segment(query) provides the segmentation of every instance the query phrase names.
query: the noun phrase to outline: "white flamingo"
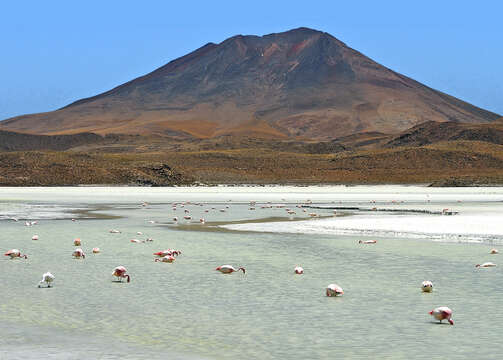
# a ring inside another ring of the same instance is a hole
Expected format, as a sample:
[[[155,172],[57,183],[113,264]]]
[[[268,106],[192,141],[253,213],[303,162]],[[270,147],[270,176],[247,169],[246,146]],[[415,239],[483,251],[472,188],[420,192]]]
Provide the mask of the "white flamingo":
[[[37,235],[33,235],[32,238],[32,240],[39,240],[39,236]]]
[[[497,254],[500,252],[498,250],[493,248],[493,249],[490,250],[490,254]]]
[[[72,256],[76,259],[85,259],[85,254],[81,248],[77,248],[79,249],[74,250],[72,254]]]
[[[342,288],[336,284],[331,284],[327,286],[326,291],[326,296],[331,297],[339,296],[344,294],[344,292]]]
[[[475,265],[476,268],[483,268],[496,267],[497,265],[491,262],[485,262],[487,263],[479,264]]]
[[[54,281],[55,277],[56,276],[52,275],[49,271],[42,275],[42,280],[39,282],[38,287],[40,288],[42,284],[46,284],[49,289],[51,287],[51,283]]]
[[[421,287],[422,291],[425,292],[432,292],[433,288],[433,283],[430,281],[423,281]]]
[[[18,258],[22,258],[27,259],[27,255],[25,254],[21,254],[20,250],[16,249],[12,249],[8,251],[3,255],[8,256],[12,259]]]
[[[454,321],[451,319],[452,315],[452,311],[449,307],[441,306],[443,307],[438,307],[428,313],[432,315],[437,321],[438,319],[441,324],[442,320],[446,320],[452,325],[454,325]]]
[[[244,275],[246,271],[244,267],[240,267],[237,269],[230,265],[224,265],[217,267],[215,270],[220,272],[224,274],[231,274],[231,273],[240,271],[241,270]]]
[[[177,259],[174,256],[170,255],[159,258],[157,258],[153,261],[157,262],[161,262],[172,263]]]
[[[100,248],[96,247],[92,249],[92,252],[95,254],[100,253]]]

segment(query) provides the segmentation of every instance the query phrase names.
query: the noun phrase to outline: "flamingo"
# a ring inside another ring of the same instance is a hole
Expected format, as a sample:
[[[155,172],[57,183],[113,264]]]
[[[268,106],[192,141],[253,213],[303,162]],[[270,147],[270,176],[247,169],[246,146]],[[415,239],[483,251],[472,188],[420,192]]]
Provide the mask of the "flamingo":
[[[184,216],[184,219],[187,220],[191,220],[192,218],[193,217],[186,215],[188,216]]]
[[[432,292],[433,288],[433,283],[430,281],[423,281],[421,287],[422,291],[425,292]]]
[[[85,254],[82,249],[78,248],[79,249],[74,250],[72,256],[76,259],[85,259]]]
[[[168,249],[167,250],[161,251],[155,253],[153,254],[159,257],[172,256],[177,256],[181,254],[181,251],[178,250]]]
[[[493,248],[493,249],[490,250],[490,254],[497,254],[500,252],[498,250]]]
[[[153,224],[156,222],[153,220],[149,220],[148,223]]]
[[[304,269],[302,267],[298,266],[297,265],[294,269],[294,273],[297,274],[302,274],[304,273]]]
[[[42,280],[39,282],[38,287],[40,288],[43,283],[47,283],[46,284],[49,289],[51,286],[50,284],[54,281],[55,277],[56,276],[52,275],[49,271],[42,275]]]
[[[437,320],[441,323],[442,321],[446,319],[452,325],[454,325],[454,321],[451,319],[452,315],[452,311],[449,307],[441,306],[443,307],[438,307],[428,313],[431,315]]]
[[[32,238],[32,240],[39,240],[39,236],[37,235],[33,235]]]
[[[327,286],[326,291],[326,296],[329,297],[333,297],[345,294],[342,288],[336,284],[331,284]]]
[[[118,278],[117,282],[122,282],[122,278],[127,278],[127,281],[129,284],[130,280],[130,275],[126,274],[127,271],[125,267],[123,266],[119,266],[115,268],[112,275]]]
[[[377,243],[377,240],[359,240],[359,242],[357,243],[362,244],[373,244]]]
[[[476,268],[481,268],[496,267],[497,265],[491,262],[485,262],[487,263],[479,264],[475,265]]]
[[[139,235],[143,235],[143,233],[139,231],[135,234]]]
[[[111,233],[120,233],[122,232],[116,229],[112,229],[108,232]]]
[[[141,243],[145,241],[141,241],[137,239],[131,239],[130,242],[133,243]]]
[[[174,256],[170,255],[167,256],[159,258],[157,258],[153,261],[158,262],[163,262],[172,263],[176,260]]]
[[[27,255],[25,254],[21,254],[20,250],[16,249],[12,249],[8,251],[3,255],[8,256],[12,259],[18,258],[22,258],[27,259]]]
[[[178,221],[178,217],[173,217],[173,221],[176,222]]]
[[[92,252],[95,254],[100,253],[100,248],[96,247],[92,249]]]
[[[224,265],[217,267],[215,270],[219,271],[224,274],[231,274],[231,273],[240,271],[241,270],[245,275],[245,271],[246,271],[244,267],[240,267],[237,269],[230,265]]]
[[[74,238],[74,246],[81,246],[81,242],[80,238],[76,238],[75,240]]]

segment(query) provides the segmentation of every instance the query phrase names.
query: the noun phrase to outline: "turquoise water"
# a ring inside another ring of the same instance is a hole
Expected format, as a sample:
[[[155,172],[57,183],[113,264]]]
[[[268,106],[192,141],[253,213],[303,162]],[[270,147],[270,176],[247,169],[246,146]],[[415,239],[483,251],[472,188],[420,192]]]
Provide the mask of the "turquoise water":
[[[28,260],[0,259],[0,359],[70,358],[137,359],[145,358],[204,359],[321,359],[337,357],[350,358],[498,358],[503,352],[502,276],[500,267],[476,270],[473,265],[486,261],[498,262],[500,255],[489,255],[490,243],[475,244],[431,241],[427,238],[380,237],[375,245],[358,245],[358,236],[300,233],[227,231],[212,227],[212,222],[241,221],[282,217],[290,223],[284,208],[258,209],[250,212],[247,200],[261,200],[259,192],[232,194],[224,189],[218,194],[191,193],[189,189],[148,198],[149,205],[142,208],[140,200],[148,197],[146,190],[124,189],[126,197],[92,196],[93,189],[88,189],[90,201],[86,202],[83,195],[74,196],[71,188],[48,194],[10,195],[6,190],[0,196],[0,213],[15,212],[19,219],[40,219],[36,226],[26,227],[23,221],[0,220],[0,242],[2,252],[16,247],[29,256]],[[342,195],[328,191],[315,196],[307,188],[292,195],[272,191],[262,201],[282,202],[293,209],[299,200],[319,196],[317,203],[327,205]],[[455,325],[439,325],[431,321],[428,311],[442,305],[453,308]],[[499,203],[490,203],[482,195],[470,200],[470,190],[459,210],[485,208],[495,214],[501,210]],[[152,253],[167,248],[181,249],[183,253],[173,264],[154,262]],[[183,230],[171,220],[173,216],[183,217],[186,207],[194,218],[193,230]],[[124,265],[133,279],[129,284],[112,282],[112,269]],[[224,264],[246,267],[246,274],[222,275],[213,269]],[[36,286],[42,274],[49,270],[56,276],[53,289],[40,289]],[[333,281],[343,287],[345,294],[339,298],[324,297],[324,288]],[[72,259],[73,238],[81,238],[86,260]],[[188,205],[173,212],[171,202],[183,198],[196,202],[204,202],[204,206]],[[433,280],[435,290],[430,294],[421,294],[420,285],[423,280]],[[293,275],[295,265],[304,266],[305,275]],[[141,239],[154,238],[153,242],[134,244],[129,239]],[[205,217],[209,229],[197,223],[201,215]],[[91,254],[92,247],[101,247],[101,254]],[[331,210],[317,210],[320,215],[331,215]],[[489,193],[488,198],[500,199],[500,194]],[[109,229],[120,229],[122,234],[110,234]],[[297,217],[308,219],[308,215],[297,211]],[[39,234],[40,241],[31,241],[33,234]],[[423,206],[414,197],[414,208]],[[348,216],[362,216],[357,212],[348,212]],[[229,206],[224,214],[217,210]],[[107,219],[105,215],[120,217]]]

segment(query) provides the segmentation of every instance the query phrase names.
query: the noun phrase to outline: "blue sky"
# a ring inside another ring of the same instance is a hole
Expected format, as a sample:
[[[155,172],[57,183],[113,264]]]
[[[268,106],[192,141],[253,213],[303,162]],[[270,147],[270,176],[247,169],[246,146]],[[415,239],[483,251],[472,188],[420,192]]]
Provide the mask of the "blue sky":
[[[217,43],[236,34],[252,34],[261,35],[305,26],[328,32],[355,49],[386,66],[430,86],[492,111],[503,114],[503,31],[500,25],[503,12],[503,2],[495,1],[354,1],[206,1],[130,1],[126,0],[92,1],[24,1],[4,0],[0,5],[0,72],[0,119],[22,114],[54,110],[80,98],[95,95],[150,71],[209,42]]]

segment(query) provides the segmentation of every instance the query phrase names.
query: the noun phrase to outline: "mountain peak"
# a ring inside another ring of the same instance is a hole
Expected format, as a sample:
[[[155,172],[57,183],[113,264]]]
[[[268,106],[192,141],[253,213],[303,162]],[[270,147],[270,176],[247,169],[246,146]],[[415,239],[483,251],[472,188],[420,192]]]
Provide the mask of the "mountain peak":
[[[184,56],[174,60],[146,75],[130,81],[102,94],[78,101],[56,112],[16,117],[0,123],[0,129],[45,134],[59,134],[83,132],[141,134],[169,134],[175,132],[184,132],[196,137],[211,137],[228,134],[240,134],[294,138],[329,139],[366,131],[396,133],[428,120],[440,121],[481,122],[493,121],[499,116],[429,88],[415,81],[388,69],[350,48],[328,33],[304,27],[260,36],[236,35],[218,44],[209,43]]]

